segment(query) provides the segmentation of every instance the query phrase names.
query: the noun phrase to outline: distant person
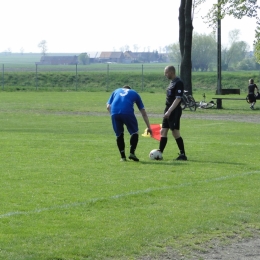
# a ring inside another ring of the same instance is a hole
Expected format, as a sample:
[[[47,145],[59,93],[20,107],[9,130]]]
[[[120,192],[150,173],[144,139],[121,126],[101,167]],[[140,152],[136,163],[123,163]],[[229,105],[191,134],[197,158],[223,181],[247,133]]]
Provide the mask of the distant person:
[[[134,104],[136,104],[141,113],[145,123],[147,127],[147,135],[149,132],[152,136],[152,129],[151,131],[149,120],[141,98],[139,94],[128,86],[124,86],[115,90],[111,95],[107,103],[107,109],[110,113],[112,121],[112,125],[116,136],[116,140],[119,151],[121,157],[121,161],[126,161],[125,149],[124,134],[124,125],[126,126],[129,133],[131,135],[130,140],[130,152],[129,159],[135,161],[139,161],[135,154],[139,138],[138,129],[138,122],[134,113]]]
[[[185,153],[184,142],[180,134],[180,120],[182,113],[181,102],[184,91],[184,86],[183,82],[180,78],[176,76],[176,71],[174,66],[167,66],[164,71],[165,76],[171,81],[166,91],[166,105],[163,118],[161,131],[161,135],[159,147],[159,150],[163,153],[166,146],[168,140],[167,136],[169,129],[170,129],[180,151],[179,155],[175,160],[187,160],[187,157]]]
[[[252,79],[249,79],[248,92],[248,99],[251,104],[250,107],[253,111],[254,107],[254,106],[256,102],[256,98],[255,94],[258,92],[258,88],[256,84],[254,83],[254,79],[250,78]]]

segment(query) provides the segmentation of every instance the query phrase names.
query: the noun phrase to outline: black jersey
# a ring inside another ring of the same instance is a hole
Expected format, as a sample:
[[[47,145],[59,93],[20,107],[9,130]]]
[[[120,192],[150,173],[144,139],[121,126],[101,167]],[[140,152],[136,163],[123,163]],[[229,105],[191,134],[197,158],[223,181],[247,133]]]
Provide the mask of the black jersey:
[[[182,97],[183,95],[184,89],[184,85],[182,81],[179,77],[177,77],[171,81],[166,91],[166,107],[170,107],[176,98],[177,97]],[[180,106],[181,102],[177,105]]]
[[[257,89],[258,89],[256,85],[257,84],[250,84],[248,87],[248,94],[254,94],[254,90]]]

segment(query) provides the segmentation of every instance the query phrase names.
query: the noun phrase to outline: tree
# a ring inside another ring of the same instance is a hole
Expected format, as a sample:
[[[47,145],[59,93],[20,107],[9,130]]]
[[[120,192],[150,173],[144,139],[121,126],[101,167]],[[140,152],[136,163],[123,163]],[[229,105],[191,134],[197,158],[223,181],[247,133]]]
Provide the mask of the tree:
[[[254,59],[252,58],[248,58],[244,59],[237,64],[236,68],[240,70],[255,70],[256,68],[256,63]]]
[[[81,53],[78,57],[78,59],[81,64],[85,65],[89,63],[89,57],[87,53]]]
[[[216,52],[217,54],[216,46],[216,42],[215,38],[213,34],[205,35],[207,34],[202,34],[194,33],[192,43],[192,70],[196,70],[207,71],[210,67],[212,63],[216,62]],[[179,64],[181,63],[181,59],[180,48],[179,43],[175,43],[169,46],[171,50],[170,51],[169,55],[170,59]]]
[[[255,59],[257,63],[260,63],[260,19],[257,19],[257,27],[255,31],[256,35],[256,39],[254,43],[254,53]]]
[[[192,70],[196,70],[207,71],[212,63],[216,62],[216,56],[217,52],[215,36],[212,34],[207,35],[205,34],[201,34],[195,33],[193,37],[192,52]]]
[[[246,57],[246,53],[248,52],[250,47],[249,46],[246,42],[243,41],[233,42],[229,49],[227,48],[223,48],[222,51],[222,66],[223,70],[227,70],[229,67],[231,63],[235,64],[241,61]]]
[[[192,68],[191,60],[192,44],[192,34],[193,30],[192,19],[192,12],[193,0],[181,0],[181,2],[179,10],[179,39],[181,58],[180,72],[180,76],[183,80],[185,89],[189,91],[191,95],[192,93],[191,70]]]
[[[192,20],[192,11],[199,5],[205,2],[207,0],[181,0],[179,11],[179,38],[181,57],[182,57],[181,64],[181,77],[184,82],[185,88],[192,94],[191,71],[191,61],[192,39],[192,33],[193,29]],[[245,16],[252,17],[257,17],[257,11],[259,8],[257,5],[257,0],[218,0],[218,4],[213,4],[213,6],[205,17],[207,22],[213,29],[213,31],[216,30],[219,19],[223,19],[226,15],[236,17],[234,18],[240,19]],[[258,35],[260,40],[260,25],[259,28],[259,33]],[[260,42],[259,44],[259,55],[260,53]],[[221,12],[218,11],[221,10]]]
[[[170,60],[171,60],[179,64],[181,63],[181,60],[180,47],[179,43],[176,43],[169,45],[169,56]]]
[[[249,50],[250,47],[249,46],[246,42],[242,41],[239,41],[240,30],[236,29],[229,32],[229,43],[230,47],[223,47],[222,50],[222,69],[226,71],[231,63],[235,64],[241,61],[245,58],[246,54]]]
[[[38,45],[38,46],[41,50],[41,53],[44,57],[46,55],[47,49],[47,42],[44,40],[42,40]]]
[[[139,48],[140,47],[136,44],[133,45],[134,52],[138,52]]]

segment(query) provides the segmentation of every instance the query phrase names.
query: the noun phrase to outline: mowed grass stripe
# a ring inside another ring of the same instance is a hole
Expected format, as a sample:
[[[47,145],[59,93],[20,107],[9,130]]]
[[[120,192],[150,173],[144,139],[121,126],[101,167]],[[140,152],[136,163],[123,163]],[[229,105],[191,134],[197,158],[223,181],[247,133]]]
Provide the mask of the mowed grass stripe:
[[[108,198],[93,198],[87,201],[84,201],[70,204],[60,205],[56,205],[49,208],[41,208],[26,212],[9,212],[0,216],[0,218],[4,218],[19,215],[24,215],[40,213],[46,211],[56,210],[61,209],[68,209],[76,207],[81,207],[86,205],[95,203],[99,201],[118,199],[130,196],[136,195],[140,195],[150,193],[156,191],[161,191],[173,189],[176,189],[189,186],[194,185],[212,182],[224,181],[228,179],[244,177],[255,174],[260,174],[260,171],[257,171],[253,172],[249,172],[227,176],[223,176],[218,178],[208,179],[194,183],[184,183],[173,186],[167,186],[156,188],[149,188],[145,190],[140,190],[131,192],[124,194],[120,194],[114,195]]]

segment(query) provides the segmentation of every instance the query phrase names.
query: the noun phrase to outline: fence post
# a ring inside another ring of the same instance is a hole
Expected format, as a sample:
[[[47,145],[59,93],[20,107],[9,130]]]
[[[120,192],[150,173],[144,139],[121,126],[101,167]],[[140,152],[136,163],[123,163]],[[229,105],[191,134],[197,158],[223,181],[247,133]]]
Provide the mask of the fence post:
[[[2,90],[4,90],[4,65],[3,63],[2,70]]]
[[[77,66],[77,62],[76,65],[76,92],[77,90],[77,85],[78,77]]]
[[[143,63],[142,66],[142,90],[143,92],[144,85],[144,81],[143,68]]]
[[[38,64],[36,64],[36,79],[35,77],[36,90],[38,90]]]
[[[107,78],[106,91],[108,91],[109,83],[109,64],[107,64]]]

